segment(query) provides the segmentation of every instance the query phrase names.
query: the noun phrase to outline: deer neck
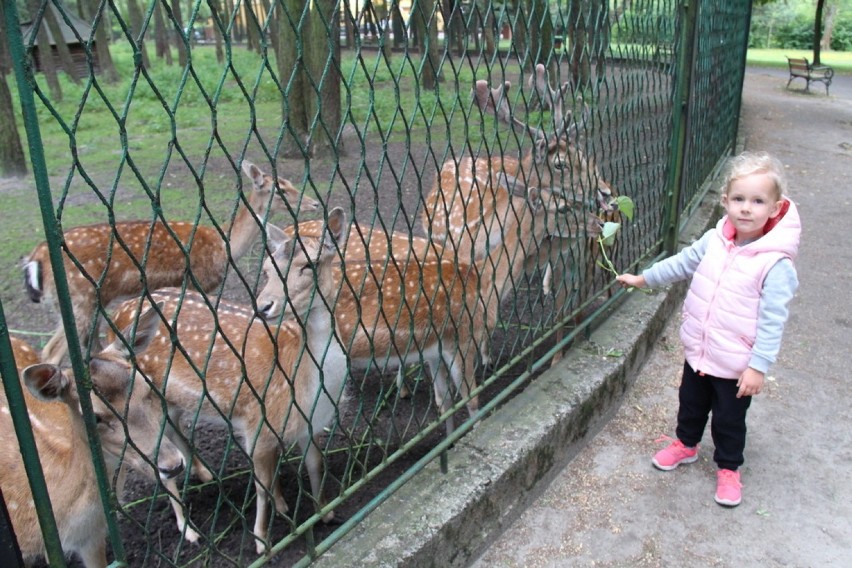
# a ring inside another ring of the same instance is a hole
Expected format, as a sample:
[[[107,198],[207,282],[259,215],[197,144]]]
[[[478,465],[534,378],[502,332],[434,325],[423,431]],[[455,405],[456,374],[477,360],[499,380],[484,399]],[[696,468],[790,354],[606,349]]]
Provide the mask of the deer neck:
[[[228,232],[228,240],[230,244],[232,258],[241,258],[248,250],[259,234],[262,226],[266,223],[264,217],[265,213],[263,209],[258,209],[253,214],[246,205],[241,202],[239,206],[233,222]]]

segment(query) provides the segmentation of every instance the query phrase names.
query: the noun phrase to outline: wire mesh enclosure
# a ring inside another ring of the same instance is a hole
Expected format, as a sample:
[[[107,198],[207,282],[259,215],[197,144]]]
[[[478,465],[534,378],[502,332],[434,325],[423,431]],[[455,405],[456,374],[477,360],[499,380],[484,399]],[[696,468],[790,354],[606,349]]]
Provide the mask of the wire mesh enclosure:
[[[340,536],[336,523],[362,518],[396,487],[492,411],[496,401],[557,362],[574,337],[593,326],[618,299],[612,271],[635,270],[675,246],[679,226],[702,196],[703,183],[735,145],[751,2],[598,1],[530,2],[367,2],[69,1],[4,2],[3,79],[26,137],[32,177],[2,181],[5,257],[0,339],[5,390],[0,426],[11,447],[1,487],[22,553],[62,564],[63,550],[97,566],[107,557],[132,566],[226,566],[307,564]],[[93,528],[72,538],[70,504],[87,509]],[[60,447],[64,468],[43,453],[47,445]]]

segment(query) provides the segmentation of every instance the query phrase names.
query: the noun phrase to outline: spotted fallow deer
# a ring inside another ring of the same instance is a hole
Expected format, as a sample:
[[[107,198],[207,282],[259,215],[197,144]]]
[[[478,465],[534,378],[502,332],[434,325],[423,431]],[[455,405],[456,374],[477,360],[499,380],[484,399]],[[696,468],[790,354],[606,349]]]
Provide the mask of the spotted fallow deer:
[[[236,260],[246,252],[259,234],[268,217],[276,213],[290,210],[285,202],[289,202],[291,209],[301,213],[318,210],[318,202],[304,195],[287,180],[266,175],[254,164],[244,160],[242,170],[253,181],[253,190],[247,193],[237,212],[230,228],[221,229],[196,225],[190,222],[128,221],[81,226],[66,231],[63,236],[64,266],[76,321],[77,333],[83,349],[87,346],[98,304],[104,307],[117,300],[140,295],[143,291],[172,286],[180,286],[186,278],[190,286],[208,292],[214,292],[222,283],[230,258]],[[22,259],[26,289],[31,301],[55,300],[56,292],[46,241]],[[59,364],[68,350],[62,321],[43,350],[42,357],[47,363]]]
[[[566,286],[561,285],[565,263],[562,257],[578,241],[589,241],[591,247],[600,232],[601,221],[594,216],[606,217],[615,210],[614,191],[601,175],[593,159],[582,152],[569,137],[580,128],[576,121],[566,119],[562,109],[566,88],[550,89],[543,66],[539,64],[531,83],[541,107],[552,109],[555,132],[549,137],[541,130],[532,127],[513,116],[507,97],[511,83],[491,89],[486,81],[478,81],[471,95],[482,112],[495,114],[499,121],[520,127],[530,133],[534,140],[533,148],[520,159],[503,156],[469,157],[445,162],[431,193],[427,197],[422,219],[423,228],[432,239],[457,254],[463,262],[483,257],[505,230],[501,222],[508,210],[516,208],[525,190],[530,187],[546,188],[561,195],[568,205],[558,216],[554,216],[540,239],[516,254],[526,257],[527,266],[545,266],[545,284],[549,288],[553,266],[557,266],[557,306],[566,300]],[[553,363],[560,359],[561,353],[556,353]]]
[[[345,215],[340,207],[329,212],[327,226],[317,238],[301,234],[297,241],[284,236],[272,253],[289,269],[283,285],[290,292],[283,316],[286,320],[278,327],[271,326],[248,308],[220,300],[214,312],[199,293],[169,288],[150,293],[153,302],[162,302],[163,323],[148,350],[137,359],[141,370],[161,387],[174,425],[181,425],[184,415],[214,422],[228,421],[247,455],[251,456],[257,499],[254,533],[258,555],[266,552],[270,510],[270,493],[279,514],[288,511],[276,475],[278,458],[282,450],[297,442],[303,454],[317,508],[326,503],[322,495],[322,457],[317,438],[332,420],[342,399],[348,368],[345,355],[334,337],[330,307],[336,286],[331,267],[337,264],[339,246],[345,233]],[[132,322],[142,303],[137,298],[120,304],[112,319],[119,326]],[[198,536],[176,508],[179,527],[188,540],[197,540]],[[175,480],[165,485],[172,495],[179,495]],[[186,452],[187,464],[192,459],[185,443],[177,442]],[[177,347],[172,357],[172,337],[177,336]],[[334,514],[329,511],[323,520],[332,521]]]
[[[39,354],[30,344],[23,340],[16,337],[10,336],[10,341],[16,366],[19,372],[24,368],[41,362]]]
[[[523,206],[514,211],[500,242],[486,257],[472,264],[458,263],[454,257],[422,261],[390,262],[386,259],[372,262],[345,262],[344,271],[336,279],[344,282],[333,304],[337,334],[354,368],[368,365],[374,360],[388,361],[400,365],[413,362],[426,362],[433,378],[433,389],[436,405],[442,415],[450,410],[453,398],[448,379],[452,382],[471,414],[475,415],[479,408],[478,397],[469,395],[476,386],[475,361],[496,325],[498,308],[503,295],[516,284],[524,269],[523,259],[519,262],[509,251],[517,251],[521,240],[540,238],[547,225],[546,219],[565,205],[549,191],[530,188]],[[258,312],[268,319],[275,319],[287,305],[289,297],[281,278],[282,262],[273,255],[265,260],[263,269],[268,281],[257,297]],[[449,417],[445,424],[448,436],[454,430],[453,418]],[[274,242],[278,229],[267,227],[268,238]]]
[[[21,376],[26,386],[24,397],[63,551],[80,556],[86,568],[107,567],[106,544],[107,525],[92,462],[92,457],[74,379],[54,365],[39,363],[22,368]],[[161,479],[172,479],[184,470],[183,456],[170,441],[162,437],[161,423],[165,417],[161,404],[161,398],[140,375],[134,376],[129,359],[132,353],[143,353],[158,322],[154,311],[141,315],[133,343],[116,341],[89,359],[89,371],[93,392],[91,399],[97,422],[97,430],[108,474],[112,479],[120,462],[143,471],[156,468]],[[0,485],[24,561],[30,563],[45,554],[45,547],[5,394],[0,389],[0,435],[4,442],[0,448]],[[24,349],[21,343],[13,341],[17,367],[33,358],[34,351]],[[124,478],[119,473],[119,486]],[[130,327],[123,332],[130,335]],[[121,495],[120,485],[115,491]]]
[[[545,133],[513,117],[507,99],[510,82],[491,90],[486,81],[478,81],[472,93],[477,105],[485,112],[497,114],[498,120],[523,127],[534,137],[534,147],[520,159],[507,156],[464,157],[459,160],[449,160],[443,166],[431,191],[426,198],[421,221],[424,230],[433,241],[455,251],[462,263],[484,257],[495,239],[500,240],[503,230],[498,221],[505,218],[508,209],[522,207],[526,188],[535,187],[557,193],[570,206],[563,214],[552,218],[546,234],[576,238],[585,225],[586,212],[594,202],[601,210],[612,210],[612,190],[598,171],[594,161],[567,139],[567,134],[577,127],[576,122],[569,126],[560,112],[554,112],[557,131],[548,138]],[[527,254],[538,254],[534,246]]]
[[[436,261],[443,255],[443,248],[428,239],[397,231],[389,232],[379,229],[372,229],[353,223],[342,249],[344,263],[381,261],[390,264],[406,264],[410,261]],[[313,237],[318,236],[323,228],[323,220],[298,222],[298,233]],[[406,398],[411,395],[404,382],[405,372],[404,366],[399,365],[396,382],[400,397]],[[380,281],[387,267],[375,272],[364,273],[365,277]],[[291,225],[284,228],[284,232],[291,237],[295,237],[296,225]],[[340,270],[334,270],[335,278],[340,279],[344,273]],[[353,283],[357,288],[361,283]]]

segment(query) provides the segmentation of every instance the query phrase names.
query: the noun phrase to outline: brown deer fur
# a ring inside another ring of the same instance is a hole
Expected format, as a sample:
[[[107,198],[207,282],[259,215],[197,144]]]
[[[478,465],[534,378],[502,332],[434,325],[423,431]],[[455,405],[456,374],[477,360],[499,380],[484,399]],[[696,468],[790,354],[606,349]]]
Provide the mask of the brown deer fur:
[[[289,319],[276,328],[256,317],[250,309],[221,301],[214,313],[199,294],[188,291],[182,300],[180,290],[165,289],[152,293],[153,300],[165,304],[162,311],[167,324],[162,324],[149,350],[139,358],[140,368],[162,389],[175,425],[181,423],[183,413],[213,421],[228,420],[235,430],[240,444],[252,459],[257,497],[257,509],[254,530],[259,555],[266,550],[270,492],[279,513],[288,510],[275,477],[277,460],[282,449],[297,441],[304,455],[314,497],[319,507],[324,503],[321,488],[322,457],[315,438],[330,423],[341,400],[347,369],[346,358],[332,334],[332,321],[326,298],[332,298],[335,287],[331,267],[338,258],[337,245],[344,234],[345,214],[338,208],[329,214],[328,227],[319,238],[301,235],[299,242],[284,237],[272,254],[286,273],[286,285],[289,295],[284,317]],[[139,309],[140,300],[129,300],[118,307],[113,320],[120,326],[132,321]],[[172,329],[178,335],[180,348],[170,357]],[[178,495],[175,480],[166,485],[173,495]],[[187,538],[199,536],[187,525]],[[179,529],[184,530],[185,520],[178,514]]]
[[[106,520],[93,469],[91,452],[73,378],[51,364],[34,364],[22,369],[21,375],[26,386],[24,396],[63,550],[80,556],[86,568],[106,567]],[[161,477],[170,478],[183,471],[183,456],[167,439],[161,441],[161,399],[140,376],[132,376],[132,368],[128,361],[132,351],[140,354],[146,348],[157,320],[146,314],[141,318],[134,343],[129,348],[122,342],[115,342],[91,358],[89,368],[93,389],[91,399],[98,422],[98,433],[108,473],[112,478],[121,459],[137,469],[149,471],[155,463]],[[23,557],[29,563],[45,554],[45,546],[5,395],[0,390],[0,436],[5,441],[0,450],[0,485]],[[22,349],[19,341],[15,351],[16,362],[19,367],[32,356],[33,350]],[[134,444],[129,444],[125,432],[130,433]]]
[[[244,161],[242,167],[253,183],[253,191],[247,193],[248,207],[242,202],[230,227],[223,230],[228,240],[224,241],[218,229],[186,222],[130,221],[83,226],[70,229],[63,234],[64,265],[75,316],[78,337],[84,350],[89,342],[89,334],[98,305],[105,307],[114,301],[141,294],[145,290],[181,285],[186,277],[189,285],[206,292],[213,292],[221,285],[228,263],[228,258],[237,259],[245,253],[259,233],[268,216],[289,210],[280,194],[289,202],[292,209],[304,212],[316,210],[319,204],[314,200],[303,196],[289,181],[267,175],[250,162]],[[47,242],[43,242],[22,260],[28,294],[32,301],[55,300],[56,290],[48,254]],[[41,354],[46,362],[60,364],[67,350],[64,329],[61,322]]]

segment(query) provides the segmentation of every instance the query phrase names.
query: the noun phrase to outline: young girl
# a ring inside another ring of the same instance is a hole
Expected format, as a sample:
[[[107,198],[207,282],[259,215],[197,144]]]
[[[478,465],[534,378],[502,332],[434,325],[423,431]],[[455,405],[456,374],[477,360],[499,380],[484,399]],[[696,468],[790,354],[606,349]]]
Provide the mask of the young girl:
[[[746,433],[746,413],[753,395],[761,393],[766,372],[777,356],[788,311],[788,305],[799,285],[793,261],[797,254],[801,227],[796,205],[784,195],[783,167],[776,159],[764,153],[744,153],[732,159],[721,202],[727,214],[699,240],[676,255],[653,265],[640,275],[624,274],[616,278],[625,287],[657,287],[693,277],[683,308],[683,321],[680,334],[686,357],[679,393],[676,440],[653,457],[652,464],[665,471],[696,461],[700,442],[709,416],[712,411],[711,432],[715,447],[714,460],[718,467],[715,501],[721,505],[735,507],[742,501],[739,468],[742,464]]]

